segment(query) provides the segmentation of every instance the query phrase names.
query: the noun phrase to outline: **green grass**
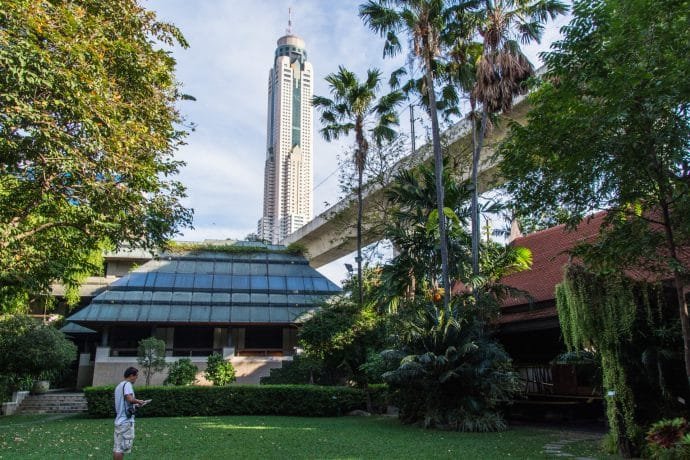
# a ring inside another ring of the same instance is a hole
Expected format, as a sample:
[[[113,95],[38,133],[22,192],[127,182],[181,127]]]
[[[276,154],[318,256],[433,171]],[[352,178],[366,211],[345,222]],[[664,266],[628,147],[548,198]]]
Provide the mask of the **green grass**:
[[[527,459],[550,458],[543,452],[544,444],[565,439],[572,439],[573,434],[556,430],[517,427],[502,433],[476,434],[437,431],[402,425],[395,419],[380,417],[304,418],[260,416],[227,416],[223,417],[144,418],[137,420],[135,444],[132,455],[126,458],[153,459],[219,459],[231,458],[292,459],[307,458],[330,459],[368,458],[419,459],[445,458],[480,459]],[[0,459],[23,458],[110,458],[112,446],[112,420],[75,417],[58,418],[47,415],[0,417]],[[579,441],[565,446],[562,451],[578,456],[611,458],[599,453],[597,441]]]

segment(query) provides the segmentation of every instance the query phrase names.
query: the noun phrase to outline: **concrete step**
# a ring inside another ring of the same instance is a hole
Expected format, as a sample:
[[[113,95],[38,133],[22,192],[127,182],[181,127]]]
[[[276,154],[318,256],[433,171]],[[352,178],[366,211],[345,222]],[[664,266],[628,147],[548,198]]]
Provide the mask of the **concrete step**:
[[[27,414],[60,413],[77,413],[87,411],[88,406],[85,398],[82,393],[49,393],[40,395],[30,395],[24,399],[18,409],[18,413]]]

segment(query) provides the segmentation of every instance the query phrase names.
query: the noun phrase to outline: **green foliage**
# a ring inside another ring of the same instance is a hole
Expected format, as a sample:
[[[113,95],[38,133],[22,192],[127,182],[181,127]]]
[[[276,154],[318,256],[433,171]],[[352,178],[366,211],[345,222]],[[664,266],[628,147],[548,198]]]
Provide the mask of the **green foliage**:
[[[604,391],[607,395],[607,415],[611,432],[618,441],[619,449],[628,452],[638,449],[640,429],[635,420],[635,403],[629,378],[626,372],[623,350],[632,340],[632,332],[638,307],[634,296],[633,284],[618,273],[611,273],[601,276],[594,275],[577,265],[569,265],[566,269],[564,281],[556,287],[557,307],[564,341],[569,350],[588,349],[596,349],[601,359]]]
[[[142,366],[145,376],[145,383],[148,387],[150,383],[150,379],[153,374],[163,371],[167,366],[165,358],[166,346],[165,341],[152,337],[140,340],[138,344],[137,355],[137,363]]]
[[[168,365],[168,375],[164,381],[164,385],[184,386],[193,384],[197,381],[196,376],[198,371],[198,367],[192,363],[191,359],[187,358],[182,358]]]
[[[324,368],[323,361],[317,358],[308,357],[303,354],[294,355],[293,360],[283,361],[281,367],[270,369],[270,376],[261,377],[260,383],[268,385],[293,384],[312,384],[331,385],[336,382],[329,380]]]
[[[204,373],[205,378],[213,383],[214,386],[225,386],[230,384],[236,380],[235,370],[232,364],[224,359],[222,355],[218,353],[213,353],[207,357],[207,367]]]
[[[289,244],[286,248],[286,253],[294,255],[307,256],[308,256],[308,252],[306,246],[302,244],[293,242]]]
[[[689,60],[677,58],[690,53],[690,42],[687,38],[690,21],[688,2],[683,0],[578,0],[573,4],[573,21],[563,29],[564,39],[555,43],[553,50],[543,56],[547,69],[543,82],[530,98],[531,108],[524,126],[515,123],[497,153],[503,157],[501,171],[517,207],[525,211],[540,210],[552,215],[564,210],[570,215],[569,223],[574,224],[594,210],[607,209],[607,218],[597,241],[582,246],[581,257],[600,270],[644,268],[660,279],[674,278],[682,334],[687,385],[690,381],[690,320],[685,296],[688,267],[678,249],[690,242],[690,171],[686,166],[690,160],[690,103]]]
[[[468,301],[470,297],[455,296],[448,309],[437,306],[426,301],[418,301],[399,324],[399,343],[402,348],[397,353],[405,355],[399,362],[398,368],[383,375],[384,380],[389,384],[400,407],[400,418],[407,423],[421,423],[425,426],[445,429],[494,431],[503,430],[506,426],[498,412],[499,403],[508,401],[518,389],[517,375],[512,371],[510,358],[500,345],[486,336],[476,310]]]
[[[647,444],[651,458],[655,459],[672,460],[678,460],[690,458],[690,425],[685,418],[676,418],[674,419],[667,419],[656,422],[650,426],[646,436]]]
[[[149,387],[137,390],[137,397],[141,399],[153,399],[156,403],[142,407],[137,416],[166,417],[222,415],[284,415],[318,417],[329,417],[343,415],[352,410],[365,408],[365,393],[361,390],[345,387],[330,387],[311,385],[234,385],[232,386],[217,386]],[[114,386],[85,388],[84,393],[88,403],[88,414],[93,417],[114,417],[114,410],[112,401]]]
[[[44,324],[28,316],[22,315],[0,317],[0,386],[5,387],[5,392],[10,392],[38,378],[49,380],[70,365],[75,359],[77,355],[77,347],[59,331],[50,325]]]
[[[342,295],[330,300],[328,304],[323,307],[311,317],[303,323],[299,333],[300,344],[303,348],[306,356],[323,361],[325,367],[333,373],[336,369],[340,369],[346,378],[350,378],[360,385],[367,385],[366,374],[360,371],[360,366],[366,362],[368,351],[382,346],[383,340],[383,322],[381,317],[377,315],[372,304],[367,302],[362,308],[351,296]]]
[[[22,298],[50,293],[50,283],[60,280],[71,294],[85,274],[98,270],[93,257],[106,244],[154,247],[175,235],[178,227],[190,224],[192,213],[179,202],[185,195],[184,185],[172,179],[182,164],[173,156],[186,134],[176,104],[184,98],[174,77],[175,61],[167,51],[155,48],[159,44],[188,46],[177,28],[157,21],[154,14],[133,1],[85,0],[78,2],[37,2],[25,0],[4,0],[0,14],[0,206],[0,313],[25,309]]]
[[[164,251],[176,254],[187,252],[214,252],[234,254],[246,254],[265,253],[280,254],[305,255],[306,253],[304,246],[294,243],[288,246],[284,249],[270,248],[265,244],[262,243],[250,245],[246,244],[237,244],[237,242],[229,242],[226,244],[214,244],[190,242],[167,241],[164,246]]]

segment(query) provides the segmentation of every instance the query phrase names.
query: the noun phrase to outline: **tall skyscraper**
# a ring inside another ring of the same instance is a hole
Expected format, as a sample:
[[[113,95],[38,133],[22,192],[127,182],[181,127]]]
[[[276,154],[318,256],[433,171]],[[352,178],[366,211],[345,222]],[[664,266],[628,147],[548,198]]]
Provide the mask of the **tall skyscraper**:
[[[277,41],[273,68],[269,71],[268,96],[267,147],[265,165],[263,216],[258,223],[258,236],[273,243],[278,242],[311,220],[313,212],[313,144],[313,108],[311,102],[313,94],[313,69],[307,58],[304,40],[292,34],[289,27],[287,33]]]

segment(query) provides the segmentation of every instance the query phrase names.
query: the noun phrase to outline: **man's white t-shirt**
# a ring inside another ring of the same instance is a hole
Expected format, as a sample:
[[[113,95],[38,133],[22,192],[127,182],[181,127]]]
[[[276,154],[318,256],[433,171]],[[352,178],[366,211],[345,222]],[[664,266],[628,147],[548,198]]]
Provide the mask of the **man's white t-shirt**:
[[[126,411],[127,407],[131,406],[125,399],[126,395],[132,395],[134,398],[134,392],[132,383],[126,380],[117,385],[114,392],[116,415],[114,423],[116,425],[120,425],[129,422],[134,422],[134,415],[128,419]]]

